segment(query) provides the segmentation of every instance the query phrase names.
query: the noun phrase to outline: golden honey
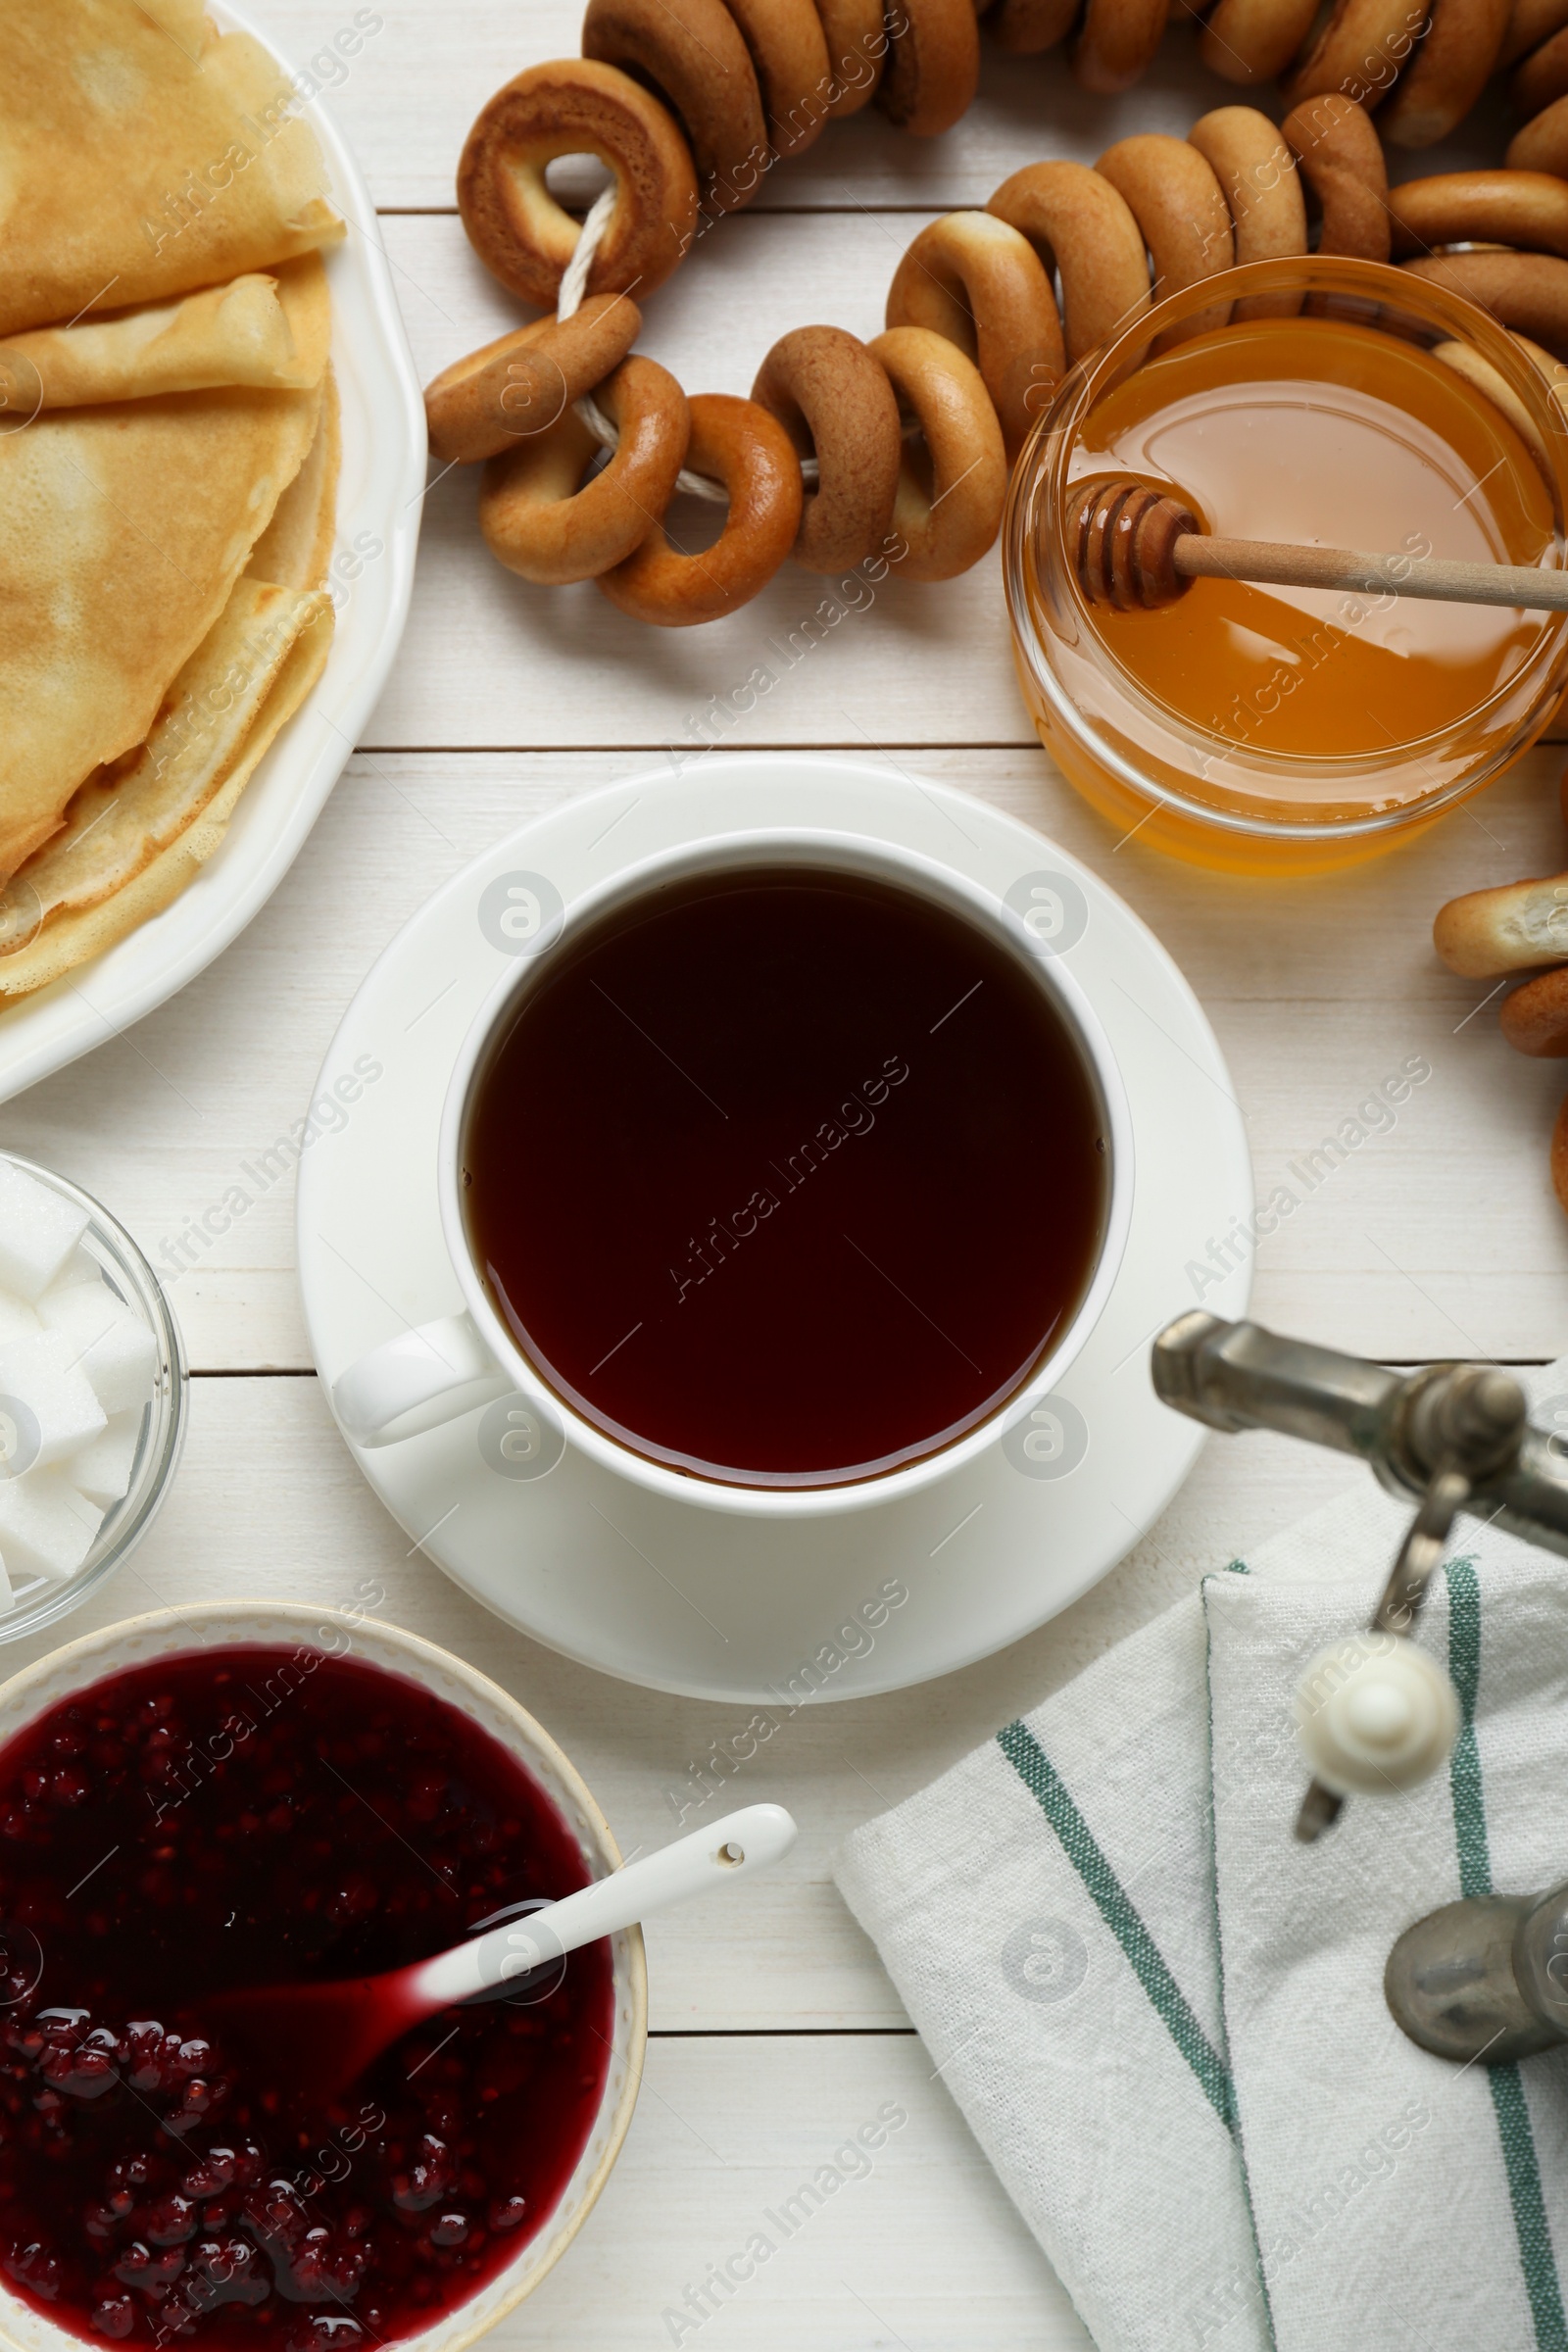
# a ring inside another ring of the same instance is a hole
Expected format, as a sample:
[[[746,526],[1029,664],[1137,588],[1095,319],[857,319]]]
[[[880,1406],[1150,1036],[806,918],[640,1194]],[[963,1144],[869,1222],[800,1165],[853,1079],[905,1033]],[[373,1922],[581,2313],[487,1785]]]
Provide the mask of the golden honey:
[[[1564,616],[1512,609],[1199,579],[1176,604],[1152,612],[1089,608],[1073,575],[1067,519],[1093,481],[1131,477],[1179,496],[1210,533],[1399,555],[1559,566],[1568,442],[1544,381],[1484,314],[1420,280],[1370,264],[1261,264],[1203,285],[1204,311],[1233,284],[1309,275],[1285,315],[1246,315],[1194,333],[1178,299],[1065,386],[1020,465],[1009,514],[1009,584],[1020,676],[1042,739],[1070,778],[1117,826],[1184,856],[1245,870],[1318,870],[1371,855],[1428,823],[1517,757],[1551,713],[1568,655]],[[1453,361],[1493,368],[1491,398]]]

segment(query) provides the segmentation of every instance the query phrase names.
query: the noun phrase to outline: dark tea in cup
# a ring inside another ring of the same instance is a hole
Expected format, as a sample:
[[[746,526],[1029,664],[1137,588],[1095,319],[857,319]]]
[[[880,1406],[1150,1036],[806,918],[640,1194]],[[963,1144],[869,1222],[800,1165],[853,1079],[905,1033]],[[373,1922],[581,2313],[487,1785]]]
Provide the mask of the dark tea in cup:
[[[821,1487],[883,1476],[954,1444],[1027,1384],[1085,1299],[1103,1247],[1110,1200],[1109,1126],[1085,1050],[1030,955],[933,896],[858,870],[785,863],[711,869],[649,887],[582,923],[542,958],[479,1066],[465,1121],[461,1176],[470,1248],[503,1322],[550,1390],[606,1436],[648,1459],[705,1479],[752,1487]]]

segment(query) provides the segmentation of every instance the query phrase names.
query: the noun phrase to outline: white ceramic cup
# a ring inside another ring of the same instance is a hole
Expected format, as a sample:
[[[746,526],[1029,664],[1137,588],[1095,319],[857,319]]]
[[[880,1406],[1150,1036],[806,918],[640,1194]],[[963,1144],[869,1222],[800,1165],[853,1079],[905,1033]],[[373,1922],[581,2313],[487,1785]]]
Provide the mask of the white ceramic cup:
[[[892,1501],[944,1478],[988,1448],[1052,1396],[1103,1312],[1125,1250],[1133,1198],[1133,1147],[1130,1114],[1119,1070],[1094,1007],[1048,934],[982,888],[936,862],[884,842],[822,830],[782,829],[717,837],[632,864],[556,912],[522,891],[514,914],[514,956],[469,1027],[448,1084],[438,1145],[438,1189],[444,1235],[467,1312],[406,1331],[349,1366],[331,1388],[332,1406],[348,1439],[364,1447],[395,1443],[510,1394],[515,1408],[499,1447],[521,1475],[534,1457],[573,1448],[641,1488],[685,1504],[773,1521],[806,1519]],[[1079,1307],[1030,1377],[997,1411],[947,1446],[890,1472],[833,1486],[743,1485],[685,1472],[649,1457],[599,1429],[553,1393],[511,1336],[475,1260],[462,1205],[463,1146],[469,1106],[490,1055],[558,949],[607,912],[661,885],[707,873],[784,865],[859,875],[912,892],[956,913],[1010,953],[1065,1022],[1102,1111],[1108,1146],[1107,1207],[1100,1254]]]

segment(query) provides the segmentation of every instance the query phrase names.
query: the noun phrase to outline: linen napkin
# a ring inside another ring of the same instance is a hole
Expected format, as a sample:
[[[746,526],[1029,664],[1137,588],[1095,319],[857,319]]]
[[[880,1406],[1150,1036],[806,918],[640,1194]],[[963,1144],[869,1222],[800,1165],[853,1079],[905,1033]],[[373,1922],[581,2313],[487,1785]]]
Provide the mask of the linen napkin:
[[[1450,1769],[1401,1797],[1350,1800],[1337,1827],[1310,1848],[1291,1835],[1305,1777],[1290,1723],[1295,1683],[1316,1648],[1364,1623],[1408,1515],[1365,1477],[1342,1499],[1216,1576],[920,1794],[857,1832],[839,1861],[839,1886],[878,1948],[945,2081],[1103,2352],[1329,2352],[1350,2343],[1435,2352],[1568,2352],[1568,2053],[1460,2070],[1408,2043],[1385,2009],[1381,1976],[1390,1945],[1412,1919],[1464,1893],[1544,1889],[1568,1871],[1568,1565],[1470,1523],[1431,1595],[1419,1636],[1454,1674],[1466,1724]],[[1567,1364],[1537,1378],[1537,1395],[1568,1391]]]

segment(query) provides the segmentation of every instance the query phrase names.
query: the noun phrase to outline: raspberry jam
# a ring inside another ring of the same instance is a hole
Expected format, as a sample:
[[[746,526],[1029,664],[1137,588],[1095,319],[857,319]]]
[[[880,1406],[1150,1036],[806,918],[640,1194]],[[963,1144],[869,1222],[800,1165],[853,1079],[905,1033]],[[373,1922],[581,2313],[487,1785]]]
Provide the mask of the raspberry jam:
[[[16,2293],[77,2335],[137,2343],[275,2346],[278,2352],[350,2352],[415,2333],[474,2293],[545,2222],[583,2151],[604,2092],[613,2016],[608,1945],[575,1953],[554,1988],[449,2011],[409,2033],[330,2103],[302,2094],[280,2049],[275,2071],[203,2030],[204,1997],[390,1970],[444,1949],[504,1905],[572,1892],[587,1877],[572,1837],[521,1766],[457,1709],[391,1672],[313,1648],[226,1647],[133,1668],[57,1706],[0,1750],[0,2266]]]

